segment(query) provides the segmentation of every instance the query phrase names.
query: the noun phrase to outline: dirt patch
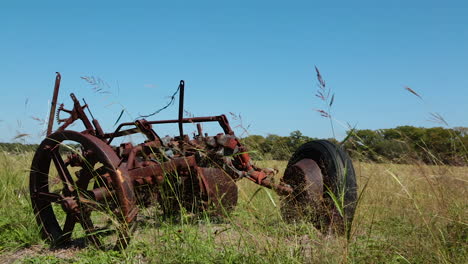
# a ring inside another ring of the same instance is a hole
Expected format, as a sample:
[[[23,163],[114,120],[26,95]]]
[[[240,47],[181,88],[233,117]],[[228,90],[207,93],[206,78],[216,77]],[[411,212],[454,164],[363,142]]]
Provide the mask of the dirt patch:
[[[69,260],[73,258],[79,250],[78,248],[74,248],[60,249],[52,250],[41,245],[35,245],[30,247],[17,250],[17,251],[0,256],[0,264],[6,264],[17,263],[24,259],[39,256],[51,256],[65,260]]]

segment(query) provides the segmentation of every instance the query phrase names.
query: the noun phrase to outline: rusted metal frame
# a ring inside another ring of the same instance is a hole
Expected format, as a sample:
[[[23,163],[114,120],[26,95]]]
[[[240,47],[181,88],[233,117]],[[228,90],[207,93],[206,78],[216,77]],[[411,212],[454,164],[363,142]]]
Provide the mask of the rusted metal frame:
[[[74,109],[77,113],[77,117],[82,121],[86,129],[87,130],[91,132],[92,130],[94,133],[94,128],[83,109],[89,106],[86,103],[83,107],[72,92],[70,95],[70,96],[74,102]]]
[[[96,133],[96,136],[99,138],[103,138],[104,134],[104,132],[98,120],[93,118],[92,120],[92,124],[94,125]],[[88,108],[89,110],[89,107]]]
[[[85,100],[82,107],[74,94],[70,95],[74,103],[73,110],[63,109],[63,104],[59,110],[69,113],[70,117],[61,121],[66,123],[58,129],[60,142],[67,139],[74,140],[82,144],[88,144],[90,149],[96,151],[97,158],[110,168],[107,178],[112,185],[113,192],[106,187],[101,187],[86,191],[89,181],[86,177],[78,176],[78,180],[74,182],[67,167],[72,165],[71,161],[64,162],[60,155],[52,157],[64,185],[64,195],[50,193],[45,189],[40,192],[31,190],[33,196],[40,197],[42,201],[61,203],[67,213],[67,217],[64,229],[72,231],[75,223],[79,222],[88,233],[94,229],[89,214],[94,202],[117,196],[122,216],[127,223],[131,222],[137,213],[136,200],[133,187],[140,184],[160,185],[164,184],[166,175],[173,173],[182,179],[196,176],[190,171],[195,171],[200,191],[211,201],[234,206],[237,202],[237,188],[234,182],[244,176],[257,184],[274,190],[281,195],[288,195],[293,193],[293,188],[282,182],[276,185],[271,177],[267,177],[270,173],[255,166],[251,161],[247,150],[235,136],[225,115],[187,118],[183,118],[184,100],[184,80],[180,81],[179,115],[177,119],[149,121],[141,119],[126,123],[121,123],[113,133],[104,133],[98,122],[90,112],[92,123],[83,110],[88,106]],[[223,161],[229,167],[225,171],[221,168],[211,168],[209,163],[203,167],[198,167],[194,152],[205,149],[207,152],[221,150],[221,146],[226,150],[233,150],[224,153]],[[137,133],[142,133],[149,139],[144,143],[134,147],[129,143],[124,144],[121,156],[110,145],[114,138]],[[179,136],[171,139],[171,143],[166,147],[151,126],[155,124],[169,124],[177,123],[179,127]],[[177,140],[182,154],[178,152],[166,162],[160,163],[151,159],[151,148],[162,150],[167,147],[177,149]],[[202,122],[218,122],[224,132],[216,136],[203,139]],[[183,134],[183,123],[197,123],[198,137],[191,141]],[[70,124],[80,118],[86,128],[84,132],[64,131]],[[60,82],[60,75],[58,74],[54,91],[53,105],[55,105]],[[82,213],[76,210],[78,203],[90,204],[90,208]],[[129,129],[121,130],[127,126],[134,126]],[[51,114],[56,110],[51,106]],[[235,153],[231,157],[227,153]],[[230,196],[227,200],[223,195]],[[57,137],[52,134],[51,139]],[[143,157],[141,161],[136,157]],[[36,176],[32,175],[32,182]],[[58,147],[53,151],[57,153]],[[187,153],[183,151],[186,146]],[[82,193],[83,198],[78,197]],[[49,229],[54,230],[52,225]]]
[[[277,184],[273,183],[270,179],[265,179],[258,185],[260,185],[267,188],[272,189],[278,194],[281,195],[290,195],[292,192],[293,194],[293,189],[291,186],[283,184]]]
[[[76,120],[79,119],[82,121],[86,129],[84,132],[90,133],[92,134],[96,134],[95,130],[93,126],[89,120],[86,114],[83,109],[89,106],[86,103],[83,107],[72,92],[70,96],[74,103],[74,107],[71,111],[67,111],[63,109],[60,110],[70,113],[70,117],[65,120],[65,124],[64,124],[56,130],[58,131],[62,131]]]
[[[274,184],[271,180],[267,178],[266,173],[254,166],[251,162],[250,156],[237,138],[223,142],[222,146],[233,150],[238,146],[240,153],[234,157],[240,164],[240,167],[235,168],[242,171],[243,171],[245,177],[257,184],[274,190],[281,195],[286,195],[290,194],[294,191],[290,186],[283,184]]]
[[[66,128],[76,120],[78,119],[77,112],[73,110],[75,109],[69,110],[63,108],[63,104],[61,104],[57,113],[57,118],[59,118],[59,112],[62,111],[68,113],[70,116],[68,118],[64,119],[59,119],[57,120],[59,124],[63,122],[64,124],[57,129],[56,132],[59,131],[64,131],[65,129]]]
[[[277,184],[276,184],[271,180],[270,179],[265,177],[266,178],[259,177],[258,175],[262,173],[264,174],[263,172],[255,171],[255,173],[250,172],[246,172],[244,176],[248,179],[254,183],[259,185],[273,190],[279,195],[290,195],[294,191],[292,187],[283,183]]]
[[[91,190],[87,190],[90,180],[94,178],[96,174],[103,178],[111,176],[107,172],[103,173],[103,170],[107,170],[103,167],[99,168],[91,172],[87,171],[80,173],[78,179],[76,183],[78,190],[81,194],[84,194],[84,197],[88,197],[95,201],[99,202],[104,199],[109,198],[116,192],[111,190],[106,186],[98,187]]]
[[[127,168],[128,170],[132,170],[135,166],[136,168],[135,164],[136,160],[135,160],[137,152],[141,152],[146,148],[153,148],[157,149],[157,148],[161,147],[161,143],[157,141],[149,141],[151,142],[144,143],[132,148],[128,156],[127,163]]]
[[[97,137],[102,138],[104,134],[104,132],[98,120],[94,118],[94,117],[89,107],[89,106],[84,98],[83,97],[83,101],[86,106],[88,106],[87,109],[92,119],[92,121],[91,121],[95,129],[95,133]]]
[[[109,138],[108,145],[114,139],[112,138],[123,136],[128,134],[126,134],[118,135],[119,132],[123,132],[128,131],[128,130],[123,131],[120,131],[121,128],[125,126],[133,126],[136,124],[133,122],[128,122],[124,123],[121,123],[116,129],[113,133],[106,133],[104,134],[104,138]],[[128,133],[130,134],[138,133],[139,132],[138,128],[131,128],[133,129],[128,129],[131,130],[135,130],[133,131]]]
[[[220,116],[207,116],[203,117],[197,117],[183,118],[182,121],[184,123],[188,123],[207,122],[215,122],[220,120]],[[162,124],[173,123],[177,123],[180,121],[177,119],[174,119],[170,120],[160,120],[148,121],[148,123],[153,124]]]
[[[264,172],[253,165],[251,163],[250,157],[247,152],[241,152],[241,154],[235,157],[241,164],[242,168],[237,168],[244,171],[244,176],[253,182],[264,187],[275,190],[278,194],[283,195],[287,195],[292,194],[293,190],[290,186],[280,183],[281,184],[276,184],[271,181]],[[241,147],[241,151],[245,151],[245,150],[239,141],[236,139],[239,144],[237,145]]]
[[[182,123],[188,123],[211,122],[218,122],[223,129],[226,135],[227,134],[233,135],[234,133],[231,128],[229,124],[225,115],[221,115],[219,116],[211,116],[201,117],[185,118],[181,119]],[[108,144],[110,144],[114,138],[133,134],[141,132],[137,127],[121,131],[122,127],[129,126],[135,126],[135,122],[127,122],[125,123],[121,123],[116,129],[113,133],[104,133],[103,138],[109,139]],[[178,123],[181,121],[178,119],[174,119],[170,120],[163,120],[147,121],[147,123],[152,125],[157,124],[163,124]]]
[[[57,100],[60,86],[61,78],[61,76],[59,72],[56,72],[56,78],[55,82],[53,95],[51,103],[51,109],[50,109],[48,125],[47,132],[47,136],[51,134],[52,132],[53,125],[54,121],[54,117],[56,109]]]
[[[201,117],[183,118],[182,121],[184,123],[190,123],[209,122],[218,122],[223,129],[224,133],[232,135],[234,133],[233,132],[229,124],[225,115],[221,115],[217,116],[209,116]],[[180,121],[177,119],[175,120],[162,120],[148,121],[149,124],[164,124],[173,123],[177,123]]]
[[[203,138],[204,137],[203,132],[203,131],[202,127],[200,123],[197,123],[196,128],[197,126],[197,130],[198,136],[199,138]]]
[[[220,125],[223,129],[225,133],[230,135],[234,135],[234,132],[230,126],[227,118],[224,114],[222,115],[216,117],[218,117],[218,121]]]
[[[140,144],[139,146],[133,147],[130,152],[127,161],[127,168],[128,170],[132,170],[135,165],[134,163],[135,163],[136,154],[139,152],[141,152],[143,148]]]
[[[134,122],[136,127],[136,128],[140,130],[139,132],[143,133],[150,141],[153,141],[158,140],[160,143],[161,141],[161,140],[158,134],[152,129],[152,125],[148,123],[149,122],[144,119],[139,119]]]
[[[134,123],[124,123],[126,124],[122,126],[122,125],[118,127],[118,129],[113,133],[108,133],[104,134],[103,138],[107,138],[109,139],[107,143],[110,145],[114,138],[118,138],[119,137],[134,134],[139,133],[142,131],[138,128],[134,128],[121,131],[118,131],[120,128],[124,126],[135,125]]]
[[[194,156],[189,156],[187,157],[175,158],[175,159],[159,164],[143,167],[133,169],[128,171],[130,178],[134,180],[134,181],[148,177],[152,177],[155,178],[158,184],[162,184],[164,180],[164,177],[159,177],[168,172],[174,172],[183,169],[194,167],[197,165],[196,161]]]
[[[65,197],[58,201],[62,206],[67,213],[78,214],[89,212],[91,208],[91,210],[96,210],[96,205],[100,202],[105,201],[112,197],[112,196],[116,194],[115,191],[111,191],[106,187],[101,187],[91,190],[85,190],[80,193],[80,197],[71,196]],[[88,207],[85,209],[84,208],[84,206]]]
[[[96,201],[101,201],[111,197],[114,195],[115,195],[115,191],[110,191],[108,187],[99,187],[92,190],[88,191],[87,190],[88,195],[94,199]]]

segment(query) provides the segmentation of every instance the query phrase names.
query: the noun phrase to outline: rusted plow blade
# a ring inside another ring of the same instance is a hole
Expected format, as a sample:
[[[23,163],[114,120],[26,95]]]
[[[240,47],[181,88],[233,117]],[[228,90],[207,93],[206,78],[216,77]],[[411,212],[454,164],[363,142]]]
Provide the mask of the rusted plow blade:
[[[222,214],[231,211],[237,205],[238,195],[238,189],[234,181],[227,173],[222,170],[218,168],[203,168],[199,167],[197,170],[200,178],[202,179],[203,187],[208,199],[208,204],[214,206],[215,210],[218,214]]]

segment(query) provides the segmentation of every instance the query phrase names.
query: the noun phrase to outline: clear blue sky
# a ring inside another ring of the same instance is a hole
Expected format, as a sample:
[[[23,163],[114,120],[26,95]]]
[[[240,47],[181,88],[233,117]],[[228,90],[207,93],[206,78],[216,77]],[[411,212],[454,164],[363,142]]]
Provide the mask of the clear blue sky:
[[[316,85],[314,65],[318,66],[327,84],[336,93],[332,114],[339,122],[352,124],[361,129],[391,128],[399,125],[432,126],[439,125],[428,121],[430,112],[439,112],[451,126],[468,126],[468,1],[436,1],[417,1],[124,1],[1,1],[0,6],[0,86],[2,97],[0,108],[0,141],[9,142],[19,133],[29,133],[26,142],[39,142],[40,133],[45,127],[31,117],[47,118],[56,70],[62,73],[62,85],[59,101],[71,106],[68,94],[73,92],[90,103],[94,114],[103,124],[104,130],[111,130],[122,108],[128,111],[121,121],[128,121],[162,107],[176,88],[180,79],[186,80],[186,110],[195,115],[212,115],[233,112],[242,116],[245,128],[249,125],[250,134],[272,134],[287,135],[296,129],[311,137],[331,137],[329,122],[313,110],[323,108],[322,102],[315,97]],[[95,76],[109,84],[105,88],[110,94],[97,94],[80,76]],[[174,106],[154,118],[175,118],[178,107]],[[403,89],[410,86],[423,97],[424,102]],[[343,137],[346,128],[336,123],[337,137]]]

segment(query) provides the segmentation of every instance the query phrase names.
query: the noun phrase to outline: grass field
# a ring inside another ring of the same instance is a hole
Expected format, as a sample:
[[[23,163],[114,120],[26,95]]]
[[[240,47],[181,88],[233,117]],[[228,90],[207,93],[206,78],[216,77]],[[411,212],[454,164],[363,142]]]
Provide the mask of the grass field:
[[[361,195],[349,240],[331,235],[323,235],[306,223],[288,224],[283,221],[280,212],[280,201],[275,193],[266,189],[256,192],[259,187],[245,180],[238,183],[240,197],[237,208],[226,220],[214,222],[207,218],[173,223],[163,221],[149,209],[143,210],[139,225],[127,250],[120,252],[98,250],[92,247],[51,250],[40,238],[29,201],[28,186],[29,169],[32,153],[12,155],[0,151],[0,263],[100,263],[117,262],[140,263],[375,263],[468,263],[468,167],[429,166],[417,164],[410,165],[354,163]],[[257,163],[262,167],[277,167],[282,175],[287,162],[266,161]]]

